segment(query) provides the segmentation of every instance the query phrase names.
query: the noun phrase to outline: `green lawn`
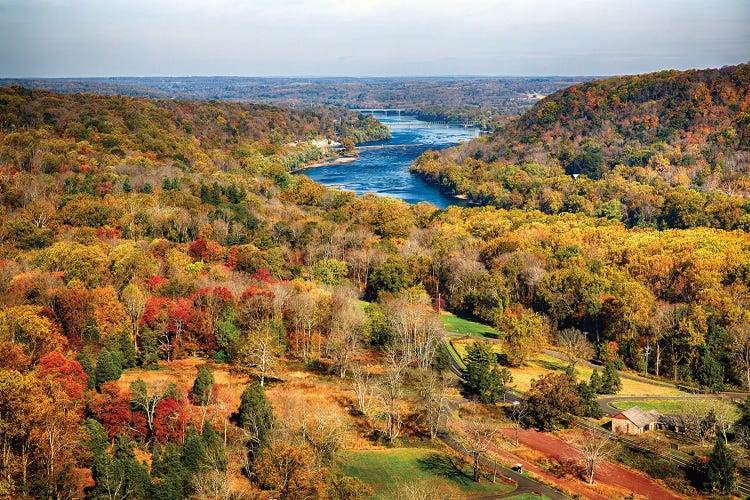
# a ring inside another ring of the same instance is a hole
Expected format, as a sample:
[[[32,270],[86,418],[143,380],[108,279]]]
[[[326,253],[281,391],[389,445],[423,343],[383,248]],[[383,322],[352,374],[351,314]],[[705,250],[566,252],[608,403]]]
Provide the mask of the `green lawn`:
[[[438,488],[449,496],[459,495],[466,497],[500,494],[511,491],[513,487],[499,482],[494,484],[486,480],[476,483],[471,480],[471,468],[465,467],[462,472],[456,468],[448,455],[435,450],[420,448],[398,448],[381,450],[345,451],[341,452],[338,466],[344,474],[358,478],[374,489],[376,499],[393,499],[399,491],[403,491],[404,486],[413,483]]]
[[[498,332],[494,329],[486,325],[458,317],[451,313],[443,311],[440,317],[444,327],[449,333],[482,337],[498,338]]]
[[[631,401],[622,401],[613,403],[612,406],[620,410],[625,410],[633,406],[637,406],[646,411],[654,409],[663,414],[678,415],[683,413],[688,403],[682,400],[647,400],[641,401],[633,400]],[[735,405],[722,401],[716,401],[706,400],[704,403],[708,406],[715,404],[720,405],[730,411],[733,419],[739,418],[739,411]]]

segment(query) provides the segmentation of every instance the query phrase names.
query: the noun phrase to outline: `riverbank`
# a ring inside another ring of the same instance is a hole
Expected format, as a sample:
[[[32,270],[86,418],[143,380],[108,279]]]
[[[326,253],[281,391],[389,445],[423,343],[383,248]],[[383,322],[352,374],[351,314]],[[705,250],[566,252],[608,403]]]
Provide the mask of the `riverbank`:
[[[327,166],[331,166],[349,163],[356,161],[359,157],[339,157],[309,164],[299,167],[290,172],[294,173],[302,171],[313,168]]]

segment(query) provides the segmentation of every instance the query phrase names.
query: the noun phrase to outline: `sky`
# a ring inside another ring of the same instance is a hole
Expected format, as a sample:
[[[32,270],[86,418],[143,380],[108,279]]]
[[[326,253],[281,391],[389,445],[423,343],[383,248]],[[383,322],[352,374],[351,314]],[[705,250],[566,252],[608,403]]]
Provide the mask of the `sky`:
[[[196,76],[201,75],[262,76],[419,76],[442,75],[596,75],[630,74],[660,70],[719,67],[750,61],[750,0],[125,0],[0,0],[0,77]]]

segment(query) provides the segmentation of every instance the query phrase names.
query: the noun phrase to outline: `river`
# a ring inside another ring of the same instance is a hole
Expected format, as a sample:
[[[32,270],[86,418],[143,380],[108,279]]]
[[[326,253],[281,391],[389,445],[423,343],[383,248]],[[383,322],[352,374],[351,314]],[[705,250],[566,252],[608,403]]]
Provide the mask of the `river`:
[[[392,139],[360,144],[358,159],[354,162],[326,165],[305,170],[303,174],[324,185],[352,191],[358,194],[371,193],[402,199],[410,203],[428,202],[439,208],[445,208],[450,205],[460,204],[459,200],[446,196],[435,187],[409,172],[409,166],[418,156],[428,149],[439,150],[479,136],[478,129],[429,124],[410,117],[381,117],[377,118],[391,130]]]

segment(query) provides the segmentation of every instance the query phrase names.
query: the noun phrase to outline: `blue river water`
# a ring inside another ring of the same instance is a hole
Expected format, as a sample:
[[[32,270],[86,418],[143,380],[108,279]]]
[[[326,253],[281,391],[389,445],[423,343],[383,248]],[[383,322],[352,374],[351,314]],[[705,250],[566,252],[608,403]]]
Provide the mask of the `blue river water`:
[[[437,150],[443,149],[477,137],[479,133],[477,129],[458,127],[448,127],[415,120],[411,117],[378,117],[391,131],[392,139],[360,144],[359,157],[355,162],[327,165],[305,170],[301,173],[324,185],[352,191],[359,195],[366,193],[370,193],[402,199],[410,203],[428,202],[439,208],[445,208],[450,205],[460,204],[459,200],[444,195],[435,187],[409,172],[409,166],[418,156],[428,149]]]

